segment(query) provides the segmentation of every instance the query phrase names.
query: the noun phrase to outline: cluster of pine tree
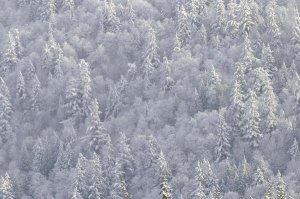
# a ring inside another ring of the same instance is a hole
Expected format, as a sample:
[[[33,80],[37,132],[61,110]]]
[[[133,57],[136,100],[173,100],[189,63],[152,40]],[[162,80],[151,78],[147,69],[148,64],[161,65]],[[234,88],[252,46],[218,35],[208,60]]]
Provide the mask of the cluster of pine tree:
[[[85,0],[0,0],[0,199],[125,199],[144,198],[181,199],[185,198],[204,199],[296,199],[300,197],[300,153],[299,149],[300,107],[300,17],[297,1],[277,0]]]

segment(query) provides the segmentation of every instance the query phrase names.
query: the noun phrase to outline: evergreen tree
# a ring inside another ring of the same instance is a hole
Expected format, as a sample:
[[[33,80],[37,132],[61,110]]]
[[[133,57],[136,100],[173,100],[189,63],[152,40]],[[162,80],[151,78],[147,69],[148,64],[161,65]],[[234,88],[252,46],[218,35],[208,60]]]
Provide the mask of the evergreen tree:
[[[79,192],[77,188],[78,187],[75,187],[72,193],[71,198],[72,199],[83,199],[83,198]]]
[[[290,148],[289,151],[288,150],[290,156],[292,160],[296,160],[298,159],[300,155],[299,148],[299,144],[297,140],[298,139],[294,139],[293,143]]]
[[[221,161],[230,157],[231,155],[231,151],[230,153],[231,147],[229,135],[230,131],[229,127],[226,122],[224,116],[223,110],[221,110],[219,114],[219,121],[217,130],[218,136],[218,140],[216,148],[216,154],[217,156],[216,161]]]
[[[254,182],[256,185],[263,184],[267,181],[266,180],[264,174],[260,168],[261,167],[258,167],[254,175]]]
[[[172,199],[172,190],[169,183],[169,179],[168,179],[170,174],[170,170],[168,164],[162,151],[161,150],[159,157],[159,162],[161,173],[161,178],[160,187],[161,191],[160,194],[162,195],[162,199]]]
[[[244,47],[243,54],[241,60],[241,64],[243,64],[245,69],[245,73],[247,74],[248,73],[254,69],[256,68],[256,59],[253,54],[253,49],[252,51],[251,43],[247,35],[245,37],[244,43]]]
[[[79,73],[80,78],[79,83],[79,94],[81,101],[82,106],[84,115],[86,117],[89,115],[90,109],[91,95],[91,89],[92,91],[91,85],[90,66],[85,60],[81,59],[79,65],[79,69],[80,75]]]
[[[220,35],[224,32],[226,24],[226,14],[224,2],[223,0],[217,0],[216,9],[217,14],[216,18],[215,27],[216,30],[219,34]]]
[[[90,137],[90,146],[94,152],[95,151],[96,153],[100,153],[101,149],[101,142],[105,141],[106,139],[106,135],[105,128],[104,128],[99,116],[99,115],[101,112],[99,111],[99,107],[97,99],[92,100],[91,111],[89,118],[89,126],[87,130],[88,133]]]
[[[181,45],[179,46],[180,48],[186,45],[188,42],[190,38],[190,23],[189,19],[188,14],[186,11],[185,7],[182,5],[181,5],[179,13],[178,20],[177,34],[178,40]]]
[[[56,163],[55,162],[55,167],[60,170],[70,169],[72,166],[73,151],[72,150],[71,145],[70,143],[65,146],[64,147],[62,143],[60,145],[59,152]]]
[[[288,197],[286,184],[283,179],[280,172],[278,172],[277,177],[277,181],[276,190],[277,194],[276,192],[276,198],[279,199],[287,199]]]
[[[92,160],[90,160],[91,165],[92,169],[91,177],[89,179],[90,183],[89,187],[89,191],[88,198],[91,199],[98,199],[103,198],[104,181],[102,167],[100,159],[98,155],[94,153],[93,156]]]
[[[37,75],[35,74],[33,79],[31,80],[30,93],[29,93],[31,105],[32,110],[38,111],[39,109],[40,103],[39,105],[40,100],[41,84],[39,80]]]
[[[2,176],[0,180],[0,195],[1,199],[15,199],[16,197],[14,191],[13,183],[9,175],[8,174],[7,172],[4,177]]]
[[[67,82],[65,93],[65,106],[64,104],[65,112],[67,118],[72,118],[75,123],[75,124],[83,119],[84,115],[83,109],[81,101],[80,96],[78,81],[76,81],[76,79],[71,77]]]
[[[208,35],[207,37],[207,31],[204,25],[205,24],[202,24],[199,31],[199,36],[200,44],[205,45],[207,44],[207,39]]]
[[[277,111],[278,105],[278,100],[273,90],[272,82],[268,76],[266,76],[265,87],[265,91],[263,101],[263,112],[262,117],[265,119],[263,120],[264,126],[264,132],[267,133],[271,133],[276,129],[278,121]]]
[[[228,31],[231,37],[234,38],[238,35],[239,31],[240,22],[239,22],[237,14],[238,9],[238,5],[236,1],[237,0],[230,0],[227,6],[228,8],[228,14],[227,18],[226,31]]]
[[[110,194],[110,197],[113,199],[124,199],[126,194],[127,197],[128,195],[126,184],[124,187],[124,181],[122,180],[123,172],[121,170],[121,166],[117,160],[113,169],[113,173],[112,186]]]
[[[275,64],[275,60],[272,54],[272,51],[269,44],[266,46],[267,45],[263,45],[262,51],[262,55],[261,59],[263,68],[267,71],[270,76],[272,77],[273,75],[277,70],[276,66],[273,64]]]
[[[258,111],[257,97],[255,93],[252,91],[250,91],[250,97],[249,102],[247,108],[245,133],[244,136],[248,141],[252,147],[257,148],[259,145],[260,140],[262,137],[262,135],[259,127],[260,119],[260,115]]]
[[[18,29],[14,29],[15,46],[15,51],[18,59],[21,59],[23,55],[24,50],[20,40],[20,34]]]
[[[269,183],[265,194],[263,199],[271,199],[275,198],[274,193],[274,188],[272,184],[270,183]]]
[[[215,186],[214,186],[212,190],[213,190],[212,193],[213,198],[211,199],[223,199],[223,197],[220,189],[218,185],[217,185]]]
[[[190,17],[193,25],[197,28],[199,28],[201,25],[202,20],[203,22],[203,17],[205,17],[207,13],[207,11],[206,0],[192,0],[191,3],[190,7],[191,7],[190,13]]]
[[[2,140],[2,143],[7,141],[8,140],[12,137],[12,129],[11,125],[12,109],[12,105],[10,101],[10,96],[9,91],[3,79],[1,77],[0,82],[1,80],[0,91],[0,113],[1,111],[0,118],[0,136]]]
[[[266,9],[266,25],[268,32],[268,36],[270,39],[272,48],[273,47],[277,47],[279,44],[280,46],[280,36],[281,36],[279,27],[278,25],[276,12],[277,8],[277,4],[276,0],[271,0],[267,6]]]
[[[120,19],[117,17],[115,5],[113,2],[114,1],[105,1],[104,10],[104,18],[103,25],[105,32],[112,32],[114,33],[118,31],[120,24]]]
[[[26,96],[25,82],[24,77],[21,71],[19,71],[17,78],[17,82],[16,95],[17,97],[20,101],[25,100]]]
[[[45,46],[44,51],[44,55],[43,55],[45,63],[45,67],[48,71],[49,75],[55,77],[55,78],[59,78],[63,75],[61,63],[62,61],[62,50],[60,47],[60,46],[55,40],[52,33],[50,31],[49,35],[50,34],[48,41]]]
[[[134,159],[132,155],[131,149],[128,142],[129,142],[128,138],[126,136],[123,132],[120,133],[119,148],[119,153],[118,155],[119,163],[121,166],[122,171],[124,172],[125,176],[129,176],[133,173],[134,165]],[[128,178],[124,178],[127,180],[128,180]]]
[[[197,164],[196,169],[195,167],[196,173],[196,187],[197,185],[195,192],[192,194],[196,197],[194,198],[201,199],[206,199],[206,196],[204,192],[204,188],[202,184],[204,180],[204,174],[202,170],[200,161],[198,161]]]
[[[33,157],[32,166],[33,170],[37,172],[44,173],[44,165],[45,159],[44,154],[45,156],[45,151],[46,151],[44,143],[43,143],[41,138],[38,138],[35,143],[33,147]]]
[[[16,50],[16,42],[12,32],[10,31],[9,30],[8,37],[8,46],[4,54],[3,55],[3,59],[1,63],[1,71],[2,77],[6,76],[7,74],[13,71],[16,67],[18,60]]]
[[[74,194],[83,198],[87,195],[88,190],[87,183],[87,172],[85,168],[86,168],[87,159],[81,154],[79,154],[79,155],[76,166],[75,171],[76,171],[76,175],[74,180],[75,180],[74,186],[75,192]]]
[[[250,32],[256,25],[257,20],[255,14],[253,6],[254,6],[252,2],[251,1],[247,0],[241,0],[240,5],[238,16],[240,23],[240,29],[242,34],[246,33],[247,36]],[[252,3],[252,6],[251,4]]]

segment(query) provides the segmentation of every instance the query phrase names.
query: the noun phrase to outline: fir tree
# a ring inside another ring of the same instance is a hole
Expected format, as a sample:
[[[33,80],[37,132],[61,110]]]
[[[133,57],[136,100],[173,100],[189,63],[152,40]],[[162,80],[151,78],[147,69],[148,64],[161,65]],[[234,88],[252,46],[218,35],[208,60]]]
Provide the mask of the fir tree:
[[[260,168],[261,167],[258,167],[254,175],[254,183],[257,185],[265,183],[266,181],[264,174]]]
[[[101,112],[99,111],[99,107],[97,99],[92,100],[91,111],[89,118],[89,126],[87,130],[88,133],[90,137],[90,146],[94,152],[95,151],[96,153],[100,153],[101,147],[101,142],[105,141],[106,137],[105,139],[106,134],[105,129],[100,119],[99,115]]]
[[[20,101],[25,100],[26,96],[25,82],[24,77],[21,71],[19,71],[17,78],[17,82],[16,95],[17,97]]]
[[[86,168],[87,159],[81,154],[79,154],[79,155],[76,166],[75,171],[76,171],[76,175],[74,180],[75,180],[74,184],[75,194],[80,196],[84,199],[87,194],[88,190],[87,183],[87,173],[85,168]],[[78,192],[79,194],[75,193]]]
[[[113,2],[114,1],[105,1],[104,10],[104,19],[103,24],[105,32],[112,32],[114,33],[118,31],[120,24],[120,19],[117,17],[115,5]]]
[[[0,113],[1,111],[0,118],[0,136],[2,140],[2,142],[6,142],[8,140],[12,137],[12,133],[11,120],[13,110],[12,109],[12,105],[10,101],[10,96],[9,91],[5,83],[1,77],[0,93]]]
[[[253,54],[253,49],[252,51],[251,43],[247,35],[245,37],[244,43],[244,47],[243,54],[241,60],[241,64],[243,64],[245,69],[245,73],[247,74],[248,73],[254,69],[256,68],[256,59]]]
[[[41,83],[40,82],[37,75],[35,74],[33,79],[31,80],[30,91],[29,95],[30,97],[31,106],[32,110],[38,111],[40,107],[38,106],[40,106],[39,102],[40,102]]]
[[[88,198],[91,199],[99,199],[103,197],[104,193],[103,194],[104,186],[104,182],[102,166],[99,156],[100,155],[98,155],[94,153],[92,159],[90,161],[92,169],[91,177],[89,179],[90,183],[89,187],[89,191]]]
[[[70,15],[70,19],[73,19],[75,14],[75,5],[74,0],[64,0],[63,5],[68,10]]]
[[[189,20],[188,15],[184,6],[182,5],[181,5],[179,14],[178,19],[178,23],[177,34],[178,40],[180,44],[180,48],[186,45],[188,42],[190,38],[190,24]]]
[[[263,67],[268,73],[272,78],[273,75],[277,70],[276,66],[273,64],[275,64],[275,60],[272,54],[273,53],[269,45],[269,43],[266,47],[266,45],[263,45],[262,51],[262,55],[261,59]]]
[[[278,172],[277,177],[277,181],[276,190],[277,194],[276,192],[276,198],[279,199],[287,199],[288,197],[286,184],[283,179],[280,172]]]
[[[265,194],[263,199],[271,199],[275,198],[274,192],[274,188],[272,184],[270,183],[269,183]]]
[[[196,197],[194,198],[201,199],[206,199],[206,194],[205,196],[204,188],[202,184],[204,180],[204,174],[202,170],[200,161],[198,161],[197,164],[196,169],[195,167],[196,173],[196,187],[197,185],[195,192],[192,194]]]
[[[226,24],[226,14],[224,2],[223,0],[217,0],[216,9],[217,15],[215,25],[216,30],[219,34],[220,35],[224,32]]]
[[[83,198],[79,192],[77,188],[78,187],[75,187],[72,193],[71,198],[72,199],[83,199]]]
[[[169,179],[168,179],[170,174],[170,170],[168,164],[162,151],[161,150],[159,157],[159,163],[161,172],[161,176],[160,187],[161,191],[160,194],[162,195],[162,199],[172,199],[172,190],[169,183]]]
[[[293,143],[290,148],[289,151],[288,150],[290,156],[292,160],[296,160],[298,159],[300,155],[299,148],[299,144],[297,140],[298,139],[294,139]]]
[[[190,8],[191,6],[190,17],[191,18],[193,25],[197,28],[199,28],[203,19],[207,14],[207,11],[206,0],[192,0],[191,3]]]
[[[257,97],[255,93],[252,91],[250,91],[250,97],[249,102],[247,108],[246,120],[246,124],[244,138],[246,138],[252,147],[257,148],[259,145],[260,140],[262,137],[259,126],[260,120],[260,115],[258,111]]]
[[[16,50],[16,42],[12,32],[10,31],[9,30],[8,37],[8,46],[3,56],[3,59],[1,63],[1,71],[2,77],[7,75],[9,73],[13,71],[16,67],[18,60]]]
[[[225,120],[223,110],[221,110],[219,114],[219,121],[217,130],[218,136],[218,140],[216,148],[216,152],[217,156],[216,161],[221,161],[231,156],[231,151],[230,153],[231,146],[230,142],[229,133],[230,129]]]
[[[1,199],[15,199],[16,197],[14,192],[14,188],[13,183],[9,175],[8,174],[7,172],[4,177],[2,176],[0,180],[0,193]]]
[[[257,21],[257,17],[255,15],[254,9],[249,0],[241,0],[239,9],[238,18],[240,22],[240,29],[242,32],[242,34],[246,33],[247,36],[256,25]]]
[[[234,38],[238,35],[239,31],[240,21],[239,23],[237,13],[238,9],[238,5],[236,1],[237,0],[230,0],[227,6],[228,8],[228,15],[227,19],[226,30],[229,31],[230,36],[233,38]]]
[[[269,37],[271,39],[271,43],[272,47],[277,47],[279,44],[280,46],[280,35],[281,37],[280,31],[277,20],[276,12],[277,8],[277,4],[276,0],[271,0],[267,6],[266,9],[267,18],[266,22],[266,26],[268,31]]]
[[[80,75],[79,73],[80,78],[79,83],[79,94],[81,101],[82,106],[84,115],[86,117],[89,115],[90,109],[91,95],[91,89],[92,91],[91,85],[90,66],[85,60],[81,59],[79,65],[79,69]]]
[[[134,165],[134,159],[132,155],[131,149],[128,142],[129,142],[128,138],[126,136],[123,132],[120,133],[119,148],[119,152],[118,156],[119,162],[121,166],[122,171],[124,172],[125,176],[129,176],[133,173]],[[126,180],[129,178],[125,178]]]

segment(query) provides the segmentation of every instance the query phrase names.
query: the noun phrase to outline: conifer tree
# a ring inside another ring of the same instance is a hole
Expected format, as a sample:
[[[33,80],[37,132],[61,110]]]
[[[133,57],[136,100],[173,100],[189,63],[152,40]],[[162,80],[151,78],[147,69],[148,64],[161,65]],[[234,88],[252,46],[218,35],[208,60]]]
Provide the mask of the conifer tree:
[[[3,56],[3,59],[1,63],[1,71],[2,77],[6,76],[7,74],[13,71],[16,67],[18,60],[16,50],[16,42],[12,32],[10,31],[9,30],[8,37],[8,46]]]
[[[13,183],[9,175],[8,174],[7,172],[4,177],[2,176],[0,180],[0,193],[1,199],[15,199],[16,197],[14,192],[14,188]]]
[[[252,147],[257,148],[259,145],[260,140],[262,137],[262,135],[259,127],[260,119],[260,115],[258,111],[257,95],[253,92],[255,91],[250,91],[250,97],[249,102],[247,106],[246,123],[245,132],[244,136],[248,141]]]
[[[261,59],[263,68],[267,71],[270,76],[272,77],[273,75],[277,70],[276,66],[273,64],[275,64],[275,60],[272,54],[273,53],[271,49],[269,44],[267,45],[263,45],[262,51],[262,55]]]
[[[299,144],[297,140],[298,139],[294,139],[293,143],[290,148],[289,151],[288,150],[290,156],[292,160],[296,160],[298,159],[300,155],[299,148]]]
[[[287,189],[286,184],[283,179],[280,172],[279,171],[276,177],[277,179],[276,184],[277,182],[276,187],[276,198],[279,199],[284,199],[288,198]]]
[[[263,199],[271,199],[275,198],[274,192],[274,188],[272,184],[270,183],[269,183],[265,194]]]
[[[189,19],[188,14],[184,6],[182,5],[181,5],[179,13],[178,20],[177,34],[178,40],[181,45],[179,46],[180,48],[186,45],[188,42],[190,38],[190,23]]]
[[[71,77],[67,82],[65,93],[65,106],[64,104],[65,112],[67,118],[72,118],[76,125],[77,122],[82,120],[84,116],[84,110],[83,112],[82,102],[80,98],[80,95],[78,81],[76,81],[76,79]]]
[[[200,28],[199,32],[198,36],[199,34],[199,39],[202,45],[206,45],[207,43],[207,31],[203,23]]]
[[[264,174],[260,168],[261,167],[258,167],[254,175],[254,183],[257,185],[265,183],[266,181]]]
[[[160,194],[162,195],[162,199],[172,199],[172,190],[169,183],[169,179],[168,179],[170,174],[170,170],[168,164],[162,151],[161,151],[159,155],[159,164],[161,172],[161,176],[160,187],[161,191]]]
[[[134,165],[134,159],[132,155],[131,149],[128,142],[129,141],[126,135],[122,132],[120,133],[119,148],[119,153],[118,155],[119,163],[121,166],[122,171],[123,171],[125,176],[129,176],[133,173]],[[124,179],[128,180],[128,178],[123,179],[126,180]]]
[[[200,26],[202,21],[203,21],[203,17],[205,17],[207,13],[207,11],[206,0],[192,0],[191,3],[190,8],[191,6],[190,17],[192,21],[192,24],[197,28],[201,27]]]
[[[223,0],[217,0],[216,9],[217,15],[215,24],[216,32],[220,33],[218,34],[220,35],[224,32],[226,24],[226,12],[224,2]]]
[[[19,71],[17,78],[17,82],[16,95],[17,97],[20,101],[25,100],[26,96],[25,82],[24,77],[21,71]]]
[[[114,1],[105,1],[104,10],[104,19],[103,24],[105,32],[112,32],[114,33],[118,31],[120,24],[120,19],[117,17],[115,5],[113,2]]]
[[[79,192],[77,188],[78,187],[75,187],[72,193],[71,198],[72,199],[83,199],[83,198]]]
[[[101,147],[101,142],[103,142],[106,138],[105,139],[106,134],[105,129],[100,119],[99,115],[101,112],[99,111],[99,107],[97,99],[92,100],[91,111],[89,118],[89,126],[87,130],[88,133],[90,137],[90,144],[89,142],[91,149],[97,153],[100,153]]]
[[[18,59],[21,59],[23,55],[24,50],[20,40],[20,34],[18,29],[14,29],[15,46],[15,51]]]
[[[5,142],[11,138],[12,136],[11,118],[13,110],[12,109],[12,105],[10,101],[10,96],[9,91],[3,79],[1,77],[0,82],[0,113],[1,111],[0,118],[0,136],[2,140],[2,143]]]
[[[241,64],[243,64],[245,69],[245,73],[247,74],[248,73],[254,69],[256,68],[256,59],[253,54],[253,51],[251,46],[251,42],[248,37],[246,34],[244,42],[244,47],[243,54],[241,60]]]
[[[31,80],[30,91],[30,95],[29,93],[31,104],[32,111],[33,110],[38,111],[40,107],[39,107],[41,87],[41,84],[37,75],[35,74],[33,79]]]
[[[255,14],[255,12],[253,7],[255,6],[253,2],[248,0],[241,0],[239,8],[238,18],[240,22],[240,26],[241,34],[246,34],[246,37],[250,32],[256,25],[257,21],[257,17]]]
[[[221,161],[230,157],[231,156],[231,152],[230,151],[231,147],[229,133],[230,129],[225,120],[223,110],[221,110],[219,114],[219,120],[217,130],[218,136],[218,140],[216,148],[216,154],[217,156],[216,161]]]
[[[277,20],[276,9],[277,11],[277,4],[276,0],[271,0],[267,6],[266,9],[267,18],[266,22],[266,26],[268,31],[269,37],[271,40],[271,45],[273,48],[278,46],[279,44],[280,46],[280,37],[281,35]]]
[[[228,13],[226,27],[226,31],[228,31],[231,37],[234,38],[238,35],[239,31],[239,27],[240,25],[238,19],[237,13],[238,9],[238,5],[236,1],[237,0],[230,0],[227,6],[228,8]]]
[[[73,194],[81,196],[84,199],[87,194],[88,190],[87,183],[87,174],[86,167],[87,159],[81,154],[79,154],[79,155],[76,166],[75,171],[76,171],[76,175],[74,181],[74,187],[75,193]]]
[[[64,8],[65,6],[69,12],[70,16],[70,19],[73,19],[75,14],[75,5],[74,0],[64,0],[63,4]]]
[[[196,197],[194,198],[201,199],[206,199],[206,196],[204,192],[204,188],[202,184],[204,180],[204,174],[202,170],[200,161],[198,161],[197,164],[196,169],[195,167],[196,173],[196,187],[197,185],[195,192],[192,194]]]
[[[81,59],[79,65],[79,73],[80,71],[79,78],[79,95],[81,99],[81,102],[83,110],[84,116],[86,117],[89,115],[90,109],[91,95],[91,89],[92,91],[91,85],[90,66],[85,60]]]
[[[89,191],[88,198],[91,199],[98,199],[103,198],[104,194],[103,192],[104,190],[104,182],[102,166],[99,156],[100,155],[98,155],[94,153],[92,158],[89,162],[91,163],[92,171],[91,176],[89,179],[90,183],[89,184]]]

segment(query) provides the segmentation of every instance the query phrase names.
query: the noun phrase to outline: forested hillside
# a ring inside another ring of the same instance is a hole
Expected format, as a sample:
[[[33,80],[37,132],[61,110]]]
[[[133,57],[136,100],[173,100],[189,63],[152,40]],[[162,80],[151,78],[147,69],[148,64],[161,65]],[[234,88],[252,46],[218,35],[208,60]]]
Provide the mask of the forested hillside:
[[[300,199],[300,75],[300,25],[299,0],[0,0],[0,199],[257,199]]]

